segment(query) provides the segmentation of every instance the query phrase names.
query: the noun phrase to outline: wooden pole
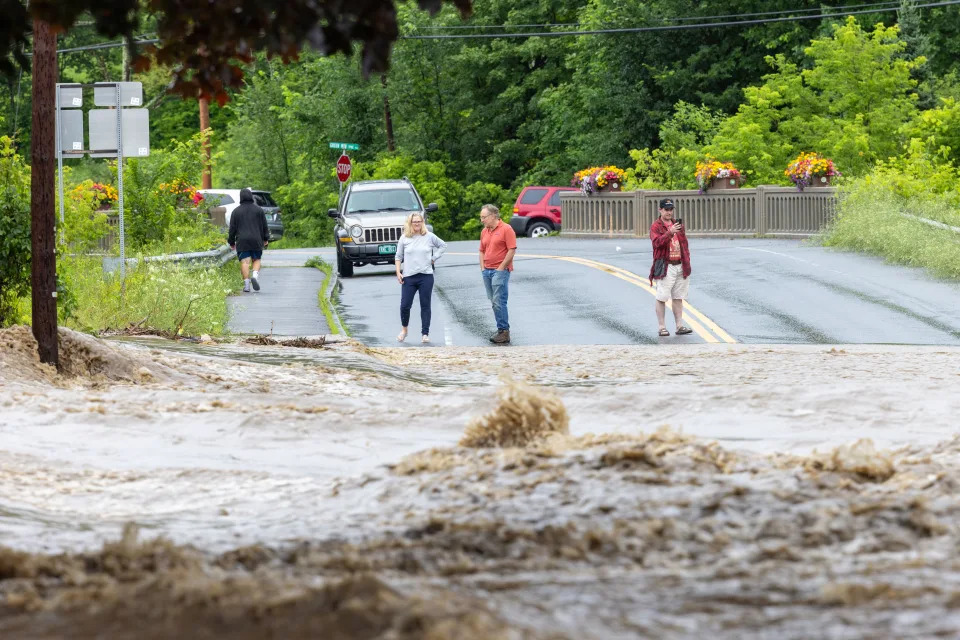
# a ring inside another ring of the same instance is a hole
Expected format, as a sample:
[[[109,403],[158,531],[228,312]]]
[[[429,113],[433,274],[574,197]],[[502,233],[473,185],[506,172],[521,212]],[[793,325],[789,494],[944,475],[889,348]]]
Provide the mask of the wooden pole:
[[[211,146],[210,137],[206,135],[203,140],[203,154],[202,189],[212,189]],[[201,132],[207,132],[210,128],[209,101],[202,96],[199,100],[199,108],[200,126]]]
[[[384,114],[387,143],[387,148],[389,152],[395,151],[395,141],[393,128],[392,115],[387,90],[387,79],[386,74],[381,74],[381,81],[383,92]]]
[[[58,365],[55,234],[55,194],[56,138],[55,89],[57,74],[56,38],[49,23],[35,19],[33,23],[33,56],[31,180],[31,236],[32,330],[38,344],[40,362]]]

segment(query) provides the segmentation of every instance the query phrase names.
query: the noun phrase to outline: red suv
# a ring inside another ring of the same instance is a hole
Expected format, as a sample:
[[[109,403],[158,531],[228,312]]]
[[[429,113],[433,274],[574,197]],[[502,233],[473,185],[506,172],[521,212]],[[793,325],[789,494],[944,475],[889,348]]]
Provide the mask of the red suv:
[[[513,208],[513,215],[510,220],[510,225],[518,235],[523,235],[534,238],[543,237],[553,231],[559,231],[561,227],[561,214],[560,193],[566,191],[578,191],[572,187],[530,186],[522,190]]]

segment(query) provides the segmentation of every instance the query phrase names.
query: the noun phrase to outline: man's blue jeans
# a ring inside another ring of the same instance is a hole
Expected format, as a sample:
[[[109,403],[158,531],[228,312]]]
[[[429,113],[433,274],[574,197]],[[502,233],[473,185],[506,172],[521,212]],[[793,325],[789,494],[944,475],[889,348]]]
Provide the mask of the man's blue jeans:
[[[483,269],[482,274],[487,296],[491,302],[497,325],[497,330],[509,330],[507,303],[508,299],[508,286],[510,275],[510,271],[506,270],[499,271],[495,269]]]

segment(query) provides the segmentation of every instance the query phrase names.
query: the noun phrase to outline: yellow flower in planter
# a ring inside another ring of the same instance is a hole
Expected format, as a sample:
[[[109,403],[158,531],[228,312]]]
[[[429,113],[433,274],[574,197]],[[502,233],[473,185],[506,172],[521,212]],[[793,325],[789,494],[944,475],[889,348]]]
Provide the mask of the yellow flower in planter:
[[[826,177],[827,179],[842,175],[836,168],[832,160],[824,157],[820,154],[815,152],[800,153],[797,158],[784,170],[784,175],[788,176],[800,190],[815,183],[816,179]]]
[[[701,193],[705,192],[709,187],[712,181],[716,179],[732,179],[736,180],[738,185],[742,182],[742,174],[732,163],[728,162],[722,163],[714,159],[708,157],[705,162],[698,162],[696,166],[696,172],[695,176]]]
[[[571,185],[580,188],[583,193],[588,194],[612,184],[616,189],[622,183],[626,175],[625,171],[615,166],[610,165],[601,167],[591,167],[575,173],[572,180]]]

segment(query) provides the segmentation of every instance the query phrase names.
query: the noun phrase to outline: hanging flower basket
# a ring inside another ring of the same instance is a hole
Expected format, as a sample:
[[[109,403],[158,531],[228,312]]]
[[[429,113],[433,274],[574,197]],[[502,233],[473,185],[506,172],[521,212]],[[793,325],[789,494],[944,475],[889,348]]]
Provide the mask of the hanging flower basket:
[[[587,195],[597,192],[618,192],[622,190],[623,181],[625,177],[625,171],[615,166],[606,166],[604,167],[593,167],[585,169],[574,174],[571,185],[580,189],[583,194]]]
[[[742,183],[742,173],[730,162],[722,163],[707,157],[707,161],[696,165],[696,179],[700,193],[715,189],[737,189]]]
[[[832,160],[824,157],[818,153],[811,152],[809,153],[801,153],[787,168],[784,173],[797,187],[801,191],[807,187],[826,187],[831,186],[832,178],[842,175],[836,168]]]

